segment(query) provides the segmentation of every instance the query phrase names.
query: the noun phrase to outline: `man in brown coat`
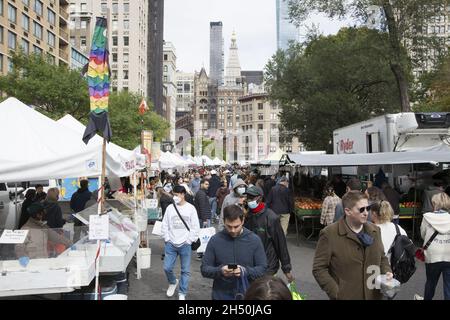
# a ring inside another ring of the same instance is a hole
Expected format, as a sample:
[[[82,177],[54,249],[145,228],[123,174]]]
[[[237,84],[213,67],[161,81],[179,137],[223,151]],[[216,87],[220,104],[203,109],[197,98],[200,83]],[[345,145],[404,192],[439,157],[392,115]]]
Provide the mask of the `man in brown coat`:
[[[378,227],[367,221],[369,207],[367,198],[361,191],[350,191],[341,198],[346,215],[338,221],[330,225],[321,231],[316,250],[313,267],[313,274],[320,287],[326,292],[330,299],[347,300],[366,300],[383,299],[380,290],[375,288],[375,279],[377,275],[386,274],[387,279],[392,279],[393,276],[387,259],[384,254],[380,231]]]

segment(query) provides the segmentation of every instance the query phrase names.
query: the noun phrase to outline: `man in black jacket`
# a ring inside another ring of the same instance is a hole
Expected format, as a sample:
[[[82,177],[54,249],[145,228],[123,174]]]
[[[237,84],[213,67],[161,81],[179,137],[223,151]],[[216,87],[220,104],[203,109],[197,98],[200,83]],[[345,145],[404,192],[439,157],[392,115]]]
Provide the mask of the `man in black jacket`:
[[[217,191],[222,185],[222,183],[220,179],[217,174],[217,170],[211,170],[211,177],[209,180],[209,188],[207,194],[209,198],[210,208],[211,214],[210,219],[218,217],[217,216],[217,199],[216,195]]]
[[[265,198],[267,198],[271,190],[276,184],[275,175],[271,175],[273,176],[267,177],[264,180],[264,194]]]
[[[210,227],[211,217],[211,209],[207,193],[209,186],[210,188],[210,183],[207,179],[202,179],[200,185],[200,190],[196,193],[195,198],[195,205],[199,218],[200,223],[200,227]]]
[[[292,194],[289,189],[289,181],[287,177],[284,176],[280,178],[280,180],[278,184],[272,188],[267,197],[266,206],[274,211],[280,217],[280,221],[284,234],[287,235],[288,226],[291,213],[294,212],[294,200]]]
[[[287,247],[286,237],[281,226],[279,217],[262,202],[263,190],[257,186],[253,186],[248,188],[246,192],[249,212],[244,226],[258,235],[262,240],[267,259],[267,275],[275,275],[278,271],[281,261],[281,268],[289,283],[295,280],[291,272],[290,256]]]

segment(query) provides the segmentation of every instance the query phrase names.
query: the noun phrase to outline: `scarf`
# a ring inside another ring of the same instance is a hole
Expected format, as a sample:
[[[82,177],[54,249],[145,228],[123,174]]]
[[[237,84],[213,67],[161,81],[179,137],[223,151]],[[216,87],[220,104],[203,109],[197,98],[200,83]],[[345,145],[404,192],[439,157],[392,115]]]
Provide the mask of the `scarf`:
[[[262,212],[265,208],[265,204],[262,202],[260,203],[259,203],[257,207],[255,209],[251,209],[251,212],[255,215],[256,215]]]

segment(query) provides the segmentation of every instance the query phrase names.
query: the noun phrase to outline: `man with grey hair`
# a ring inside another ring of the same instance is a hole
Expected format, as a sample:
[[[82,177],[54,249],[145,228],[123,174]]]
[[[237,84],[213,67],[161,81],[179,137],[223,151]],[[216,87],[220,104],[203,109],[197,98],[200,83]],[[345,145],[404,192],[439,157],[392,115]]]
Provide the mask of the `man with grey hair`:
[[[243,205],[244,199],[245,199],[245,195],[244,194],[247,188],[247,184],[241,179],[236,179],[233,184],[232,187],[232,192],[225,197],[222,205],[219,222],[219,230],[222,230],[224,228],[223,221],[223,209],[230,205],[237,204]]]
[[[284,233],[286,236],[288,229],[290,216],[293,211],[294,213],[294,199],[292,194],[289,189],[289,180],[286,176],[282,176],[279,180],[278,184],[271,189],[267,197],[266,206],[274,211],[280,218],[281,225]]]

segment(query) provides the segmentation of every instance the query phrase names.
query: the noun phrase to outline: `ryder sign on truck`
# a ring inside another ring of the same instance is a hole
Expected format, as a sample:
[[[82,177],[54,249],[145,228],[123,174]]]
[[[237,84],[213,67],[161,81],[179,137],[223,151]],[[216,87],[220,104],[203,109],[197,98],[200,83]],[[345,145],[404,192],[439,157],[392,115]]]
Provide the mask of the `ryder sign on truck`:
[[[333,132],[334,154],[354,154],[403,151],[441,151],[445,150],[450,151],[450,113],[400,113],[396,114],[388,114],[357,123],[338,129]]]

